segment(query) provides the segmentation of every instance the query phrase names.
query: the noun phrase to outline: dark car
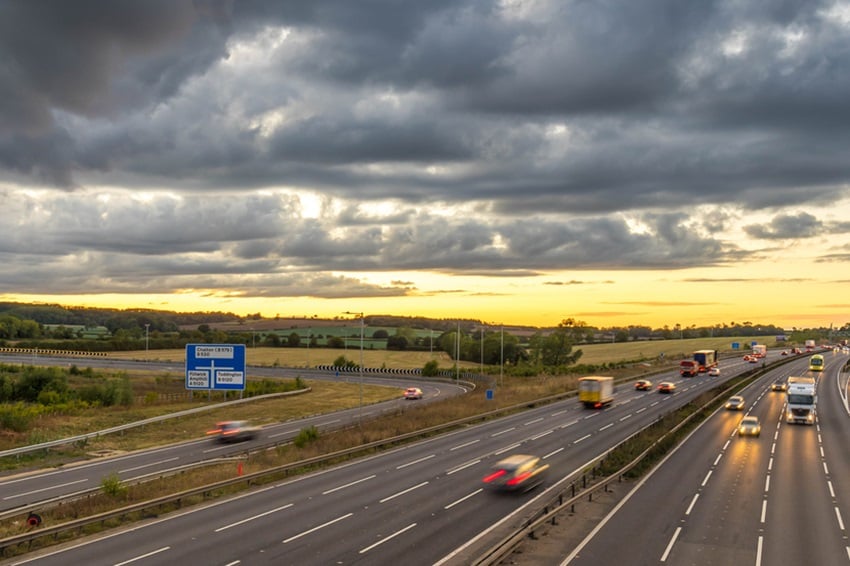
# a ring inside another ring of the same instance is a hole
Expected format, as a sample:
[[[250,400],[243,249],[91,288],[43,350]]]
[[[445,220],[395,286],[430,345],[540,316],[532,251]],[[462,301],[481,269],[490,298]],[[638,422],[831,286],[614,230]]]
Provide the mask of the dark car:
[[[549,465],[544,463],[541,458],[532,455],[516,454],[503,459],[493,466],[491,473],[482,479],[487,488],[496,491],[523,492],[528,491],[543,483],[548,473]]]
[[[207,435],[214,435],[217,441],[224,443],[245,441],[256,439],[259,435],[260,427],[253,426],[246,421],[221,421],[216,424],[216,428],[207,432]]]

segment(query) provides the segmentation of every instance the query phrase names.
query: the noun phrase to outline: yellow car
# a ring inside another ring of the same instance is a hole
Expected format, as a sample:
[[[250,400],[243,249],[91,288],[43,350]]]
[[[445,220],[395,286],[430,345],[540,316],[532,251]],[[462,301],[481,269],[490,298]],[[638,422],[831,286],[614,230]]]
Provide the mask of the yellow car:
[[[754,416],[745,416],[740,423],[738,427],[738,436],[751,436],[760,437],[760,426],[759,419]]]
[[[483,478],[483,482],[487,488],[496,491],[523,492],[528,491],[544,482],[550,465],[543,463],[541,458],[532,455],[516,454],[502,460],[495,464],[488,475]]]

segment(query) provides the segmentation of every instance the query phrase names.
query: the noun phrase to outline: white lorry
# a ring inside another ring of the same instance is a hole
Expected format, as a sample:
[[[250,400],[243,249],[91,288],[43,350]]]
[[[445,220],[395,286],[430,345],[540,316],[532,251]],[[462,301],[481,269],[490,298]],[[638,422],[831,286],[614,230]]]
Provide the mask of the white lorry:
[[[815,407],[817,398],[816,391],[816,380],[811,377],[805,377],[791,376],[787,379],[786,400],[786,422],[791,423],[814,424],[815,416]]]

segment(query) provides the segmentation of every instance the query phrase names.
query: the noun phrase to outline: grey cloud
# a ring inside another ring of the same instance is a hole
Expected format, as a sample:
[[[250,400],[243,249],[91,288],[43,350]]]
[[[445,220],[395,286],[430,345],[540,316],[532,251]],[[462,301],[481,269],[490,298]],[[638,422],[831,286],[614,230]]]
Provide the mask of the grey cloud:
[[[768,225],[761,225],[753,224],[744,227],[745,232],[754,237],[762,239],[787,239],[808,238],[824,233],[824,223],[809,213],[801,212],[795,215],[785,214],[775,216]]]

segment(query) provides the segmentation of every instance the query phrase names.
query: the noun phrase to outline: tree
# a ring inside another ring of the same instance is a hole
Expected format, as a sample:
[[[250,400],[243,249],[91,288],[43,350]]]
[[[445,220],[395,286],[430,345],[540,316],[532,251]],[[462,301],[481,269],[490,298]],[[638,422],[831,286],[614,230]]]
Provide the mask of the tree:
[[[555,330],[546,336],[538,335],[535,340],[539,361],[546,366],[562,366],[576,363],[582,354],[581,350],[572,351],[573,344],[577,343],[585,334],[584,329],[586,325],[582,322],[570,318],[562,321]]]
[[[295,332],[291,332],[288,337],[287,343],[289,347],[295,348],[299,347],[301,342],[301,338],[299,334]]]
[[[392,336],[387,339],[387,350],[403,350],[407,349],[408,343],[408,339],[404,336],[400,336]]]
[[[378,329],[373,332],[372,337],[374,339],[387,339],[389,335],[387,331],[384,329]]]

